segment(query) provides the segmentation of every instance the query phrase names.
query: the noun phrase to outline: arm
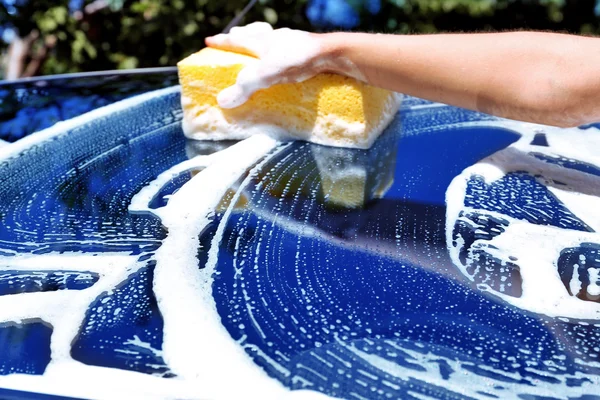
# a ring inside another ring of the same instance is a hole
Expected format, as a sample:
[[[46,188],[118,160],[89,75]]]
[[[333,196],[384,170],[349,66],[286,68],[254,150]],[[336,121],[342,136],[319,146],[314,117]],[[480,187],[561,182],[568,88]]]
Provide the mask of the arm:
[[[228,93],[242,103],[255,90],[278,83],[303,80],[319,72],[332,72],[352,76],[375,86],[431,100],[514,119],[559,126],[571,126],[600,121],[600,39],[552,33],[522,32],[477,34],[389,35],[354,33],[313,34],[288,30],[264,30],[253,49],[254,37],[244,30],[256,23],[239,30],[243,39],[237,38],[233,34],[206,39],[208,45],[248,52],[259,57],[262,63],[253,71],[242,71],[237,85]],[[226,107],[240,104],[229,104],[224,101]]]
[[[600,39],[548,33],[524,32],[490,34],[452,34],[411,36],[352,34],[338,34],[324,35],[325,51],[331,52],[334,57],[345,57],[355,64],[370,84],[403,93],[508,118],[560,126],[572,126],[600,120]]]

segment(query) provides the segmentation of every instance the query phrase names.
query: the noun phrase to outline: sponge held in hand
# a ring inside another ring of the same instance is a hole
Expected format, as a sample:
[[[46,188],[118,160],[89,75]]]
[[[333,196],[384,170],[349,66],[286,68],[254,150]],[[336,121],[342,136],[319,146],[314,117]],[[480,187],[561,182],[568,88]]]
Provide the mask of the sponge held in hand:
[[[256,133],[267,133],[282,139],[298,139],[331,146],[358,148],[368,148],[391,121],[397,112],[400,102],[400,94],[369,86],[352,78],[334,74],[320,74],[302,83],[282,84],[258,91],[244,104],[234,109],[223,109],[218,106],[216,96],[222,90],[234,84],[239,70],[259,60],[250,56],[210,48],[206,48],[178,62],[179,79],[182,87],[183,131],[187,137],[200,140],[225,140],[244,139]]]

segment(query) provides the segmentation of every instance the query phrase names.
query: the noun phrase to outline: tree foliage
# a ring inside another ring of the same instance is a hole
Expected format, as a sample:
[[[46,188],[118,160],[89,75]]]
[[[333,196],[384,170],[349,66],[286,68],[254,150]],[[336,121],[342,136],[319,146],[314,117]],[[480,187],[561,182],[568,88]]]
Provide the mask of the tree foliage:
[[[5,60],[15,55],[15,43],[28,46],[19,75],[48,74],[121,68],[151,67],[173,65],[183,57],[203,47],[204,36],[219,33],[246,4],[248,0],[0,0],[0,31],[14,32],[16,39],[4,44]],[[598,33],[600,25],[595,12],[596,4],[594,0],[343,0],[259,0],[255,7],[247,14],[242,23],[265,20],[278,27],[285,26],[308,30],[350,29],[402,33],[448,31],[467,31],[521,29],[561,30],[577,33]]]

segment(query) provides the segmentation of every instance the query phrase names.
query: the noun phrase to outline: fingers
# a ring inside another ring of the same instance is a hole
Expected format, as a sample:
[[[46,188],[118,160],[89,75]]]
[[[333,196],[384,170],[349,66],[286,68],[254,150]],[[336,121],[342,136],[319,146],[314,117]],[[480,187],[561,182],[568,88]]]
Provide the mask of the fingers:
[[[230,34],[220,34],[215,36],[206,38],[205,42],[207,46],[223,50],[246,54],[257,56],[253,50],[248,48],[249,43],[246,43],[245,39],[232,37]]]
[[[223,40],[225,35],[223,34],[219,34],[214,36],[205,37],[205,41],[204,39],[206,45],[212,47],[218,47],[223,45]]]
[[[255,22],[242,27],[233,27],[230,31],[231,34],[256,34],[267,33],[273,31],[272,27],[269,23],[263,22]]]
[[[236,82],[234,85],[221,91],[217,97],[217,101],[220,107],[225,108],[234,108],[239,106],[246,102],[255,91],[268,86],[260,78],[259,71],[261,66],[257,65],[250,65],[241,70],[237,77]]]
[[[236,84],[223,90],[219,93],[217,97],[217,101],[220,107],[225,109],[229,109],[237,107],[243,104],[249,99],[249,95],[244,92],[237,84]]]
[[[252,55],[260,59],[245,68],[239,73],[235,84],[221,91],[217,97],[217,101],[222,108],[234,108],[243,104],[258,90],[280,83],[301,82],[315,75],[314,68],[310,68],[310,61],[317,52],[310,36],[307,32],[295,31],[285,28],[274,31],[269,24],[263,22],[232,28],[229,34],[222,34],[206,38],[207,45],[223,49]],[[301,41],[309,44],[307,46],[303,45],[304,52],[298,55],[294,48],[294,43]]]
[[[226,34],[219,34],[215,36],[205,38],[205,42],[207,46],[240,53],[248,54],[257,57],[261,56],[259,55],[262,44],[261,36],[272,32],[273,28],[268,23],[262,22],[256,22],[242,27],[235,27],[231,29],[230,33]]]

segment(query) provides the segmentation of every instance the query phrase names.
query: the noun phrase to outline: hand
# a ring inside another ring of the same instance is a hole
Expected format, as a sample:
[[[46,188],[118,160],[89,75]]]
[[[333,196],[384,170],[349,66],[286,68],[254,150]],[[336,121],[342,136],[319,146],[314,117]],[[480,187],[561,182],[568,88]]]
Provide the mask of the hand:
[[[241,70],[234,85],[221,91],[216,98],[221,108],[234,108],[246,102],[254,92],[276,84],[302,82],[325,70],[327,65],[319,39],[320,35],[302,31],[285,28],[274,30],[267,22],[256,22],[243,27],[233,27],[229,34],[221,34],[205,39],[208,46],[250,55],[259,58],[259,62],[248,66]]]

